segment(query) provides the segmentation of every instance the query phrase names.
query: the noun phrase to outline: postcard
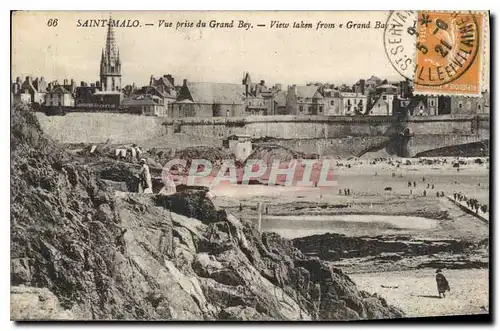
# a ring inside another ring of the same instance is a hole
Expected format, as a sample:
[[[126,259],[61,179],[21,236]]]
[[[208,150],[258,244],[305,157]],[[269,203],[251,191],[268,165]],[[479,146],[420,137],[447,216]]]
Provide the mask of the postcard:
[[[490,321],[490,16],[489,11],[119,11],[110,11],[13,11],[11,17],[11,293],[11,319],[16,321],[65,320],[189,321],[286,321],[425,320],[463,315],[478,321]]]

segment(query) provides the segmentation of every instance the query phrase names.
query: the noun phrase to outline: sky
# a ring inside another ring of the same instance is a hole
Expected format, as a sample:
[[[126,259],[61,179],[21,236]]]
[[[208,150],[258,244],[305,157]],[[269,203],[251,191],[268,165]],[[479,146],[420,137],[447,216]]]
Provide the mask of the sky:
[[[120,12],[50,12],[17,12],[13,14],[12,33],[12,77],[44,76],[46,80],[62,80],[66,78],[89,82],[99,81],[99,67],[102,49],[105,45],[107,27],[77,27],[78,21],[84,22],[88,19],[108,19],[110,14],[116,20],[138,20],[142,26],[135,28],[115,27],[116,42],[119,48],[122,65],[122,85],[135,83],[139,86],[148,84],[150,75],[173,74],[178,85],[185,78],[191,81],[205,81],[231,83],[240,83],[244,72],[249,71],[254,82],[265,80],[268,86],[277,83],[285,85],[319,82],[354,84],[359,78],[368,78],[373,75],[391,80],[403,79],[391,65],[384,51],[383,38],[384,28],[375,29],[376,22],[385,23],[389,13],[384,11],[356,12],[335,11],[297,12],[195,12],[124,11]],[[244,21],[253,25],[252,29],[196,28],[176,28],[176,22],[215,21],[219,22]],[[286,29],[270,28],[270,21],[290,22],[312,22],[312,29]],[[371,29],[346,29],[345,25],[350,21],[357,23],[370,23]],[[315,30],[319,21],[336,24],[337,28]],[[160,20],[173,23],[173,27],[157,27]],[[57,27],[47,26],[49,19],[58,19]],[[338,28],[339,24],[345,24],[343,29]],[[256,24],[266,24],[263,29]],[[155,26],[144,26],[148,22]]]

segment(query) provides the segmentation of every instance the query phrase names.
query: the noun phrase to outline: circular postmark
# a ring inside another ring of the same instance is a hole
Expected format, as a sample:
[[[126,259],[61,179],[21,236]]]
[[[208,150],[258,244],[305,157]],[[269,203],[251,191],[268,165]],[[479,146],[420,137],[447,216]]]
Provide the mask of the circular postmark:
[[[464,75],[475,61],[479,47],[480,33],[475,14],[458,12],[406,11],[392,11],[389,16],[384,32],[384,46],[386,54],[392,66],[404,77],[411,80],[417,85],[426,86],[438,86],[450,83]]]

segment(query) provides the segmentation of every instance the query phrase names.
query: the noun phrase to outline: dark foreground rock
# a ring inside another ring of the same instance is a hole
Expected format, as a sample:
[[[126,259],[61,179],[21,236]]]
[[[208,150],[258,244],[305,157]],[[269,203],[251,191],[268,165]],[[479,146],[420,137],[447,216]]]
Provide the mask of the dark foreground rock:
[[[403,313],[380,298],[358,290],[353,282],[341,270],[329,267],[325,262],[305,256],[288,241],[274,234],[263,234],[250,223],[243,223],[230,214],[216,208],[201,190],[186,190],[165,200],[155,196],[123,192],[114,193],[108,185],[83,166],[74,164],[64,154],[45,139],[34,116],[30,113],[15,111],[13,115],[12,135],[11,280],[12,304],[17,307],[23,303],[19,289],[31,289],[22,295],[29,296],[31,309],[17,309],[10,317],[17,319],[28,319],[33,316],[44,319],[69,319],[73,318],[155,320],[335,320],[402,317]],[[40,294],[50,299],[49,309],[40,304]]]
[[[389,271],[428,268],[464,269],[477,268],[489,268],[489,244],[487,239],[478,241],[471,241],[455,239],[421,239],[400,235],[388,235],[351,237],[335,233],[326,233],[293,239],[293,244],[308,257],[329,261],[334,265],[340,267],[348,273],[357,272]]]

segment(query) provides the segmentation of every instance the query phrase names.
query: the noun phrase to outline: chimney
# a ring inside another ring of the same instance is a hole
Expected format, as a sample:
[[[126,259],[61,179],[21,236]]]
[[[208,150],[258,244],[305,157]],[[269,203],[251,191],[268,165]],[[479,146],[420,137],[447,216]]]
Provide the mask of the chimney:
[[[362,79],[359,81],[360,85],[360,90],[361,94],[363,94],[364,96],[365,92],[365,81],[366,80]]]
[[[68,85],[68,79],[64,79],[63,81],[63,85]]]
[[[261,86],[264,86],[265,84],[265,80],[261,80],[260,83]]]
[[[83,81],[81,81],[80,86],[83,87],[85,86],[85,82]]]
[[[93,83],[91,83],[91,87],[95,87],[96,85]],[[95,83],[97,84],[97,82]],[[97,87],[98,87],[99,86],[97,86]]]
[[[31,76],[26,76],[26,80],[29,84],[30,82],[31,84],[32,80]]]
[[[175,86],[174,79],[172,75],[168,74],[167,76],[166,74],[166,78],[170,81],[173,86]]]
[[[187,79],[183,79],[183,85],[187,85]]]
[[[19,77],[16,78],[16,83],[21,84],[22,84],[21,78]]]

